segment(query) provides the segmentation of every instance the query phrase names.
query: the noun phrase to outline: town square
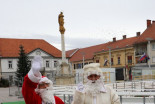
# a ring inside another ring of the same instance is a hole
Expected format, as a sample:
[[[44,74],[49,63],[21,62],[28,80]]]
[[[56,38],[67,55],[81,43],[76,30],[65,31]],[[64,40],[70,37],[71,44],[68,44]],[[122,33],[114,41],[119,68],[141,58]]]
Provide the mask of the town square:
[[[155,0],[114,0],[89,0],[81,1],[83,0],[74,1],[70,0],[66,1],[60,0],[55,1],[45,0],[0,0],[0,104],[155,104],[155,17],[154,11],[155,9]]]

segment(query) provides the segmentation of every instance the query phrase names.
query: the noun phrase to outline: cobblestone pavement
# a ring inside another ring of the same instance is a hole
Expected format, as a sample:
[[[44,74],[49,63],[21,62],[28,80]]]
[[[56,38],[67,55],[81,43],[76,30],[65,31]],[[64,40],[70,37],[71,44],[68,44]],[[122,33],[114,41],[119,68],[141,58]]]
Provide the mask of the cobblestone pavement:
[[[25,100],[22,98],[18,98],[18,96],[9,96],[9,88],[0,88],[0,104],[4,102],[10,102],[21,101]]]

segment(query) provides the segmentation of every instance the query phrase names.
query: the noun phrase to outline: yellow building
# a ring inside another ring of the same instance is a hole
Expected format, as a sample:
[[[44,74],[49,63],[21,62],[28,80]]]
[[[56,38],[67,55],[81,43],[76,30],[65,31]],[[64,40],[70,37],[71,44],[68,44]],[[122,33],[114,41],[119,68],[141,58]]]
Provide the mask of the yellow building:
[[[134,46],[133,46],[136,41],[137,41],[138,37],[138,36],[130,38],[126,38],[126,35],[124,35],[122,40],[120,40],[116,41],[116,38],[113,38],[113,42],[108,42],[110,43],[106,45],[108,46],[103,47],[102,51],[98,52],[97,51],[94,55],[94,60],[99,60],[99,61],[101,68],[115,68],[116,74],[116,80],[127,80],[131,79],[132,75],[131,73],[132,67],[133,66],[135,65],[135,51]]]
[[[130,66],[134,65],[135,60],[134,55],[134,48],[132,47],[127,47],[129,48],[124,48],[120,49],[112,50],[109,52],[110,51],[105,51],[96,53],[94,59],[99,59],[99,60],[101,67],[107,68],[111,68],[124,67],[126,65],[130,65]],[[110,63],[110,56],[111,58],[111,66]],[[108,61],[107,63],[106,65],[106,61]]]

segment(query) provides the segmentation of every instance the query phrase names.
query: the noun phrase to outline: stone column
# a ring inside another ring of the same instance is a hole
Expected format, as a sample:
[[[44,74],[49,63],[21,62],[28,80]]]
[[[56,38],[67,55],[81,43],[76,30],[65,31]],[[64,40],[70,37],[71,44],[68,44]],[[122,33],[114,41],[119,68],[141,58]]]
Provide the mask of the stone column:
[[[65,63],[66,62],[66,58],[65,47],[65,43],[64,34],[61,34],[61,43],[62,55],[62,63]]]

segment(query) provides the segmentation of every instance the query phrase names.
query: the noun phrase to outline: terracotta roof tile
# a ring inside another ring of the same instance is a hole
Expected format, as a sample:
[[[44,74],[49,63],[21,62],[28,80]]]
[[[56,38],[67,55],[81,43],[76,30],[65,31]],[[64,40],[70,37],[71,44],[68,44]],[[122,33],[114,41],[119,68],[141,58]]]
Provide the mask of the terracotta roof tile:
[[[155,40],[155,22],[153,22],[152,25],[149,26],[142,34],[139,38],[137,42],[135,43],[138,43],[147,42],[146,38],[153,38],[151,39]]]
[[[71,62],[75,61],[79,61],[83,59],[83,53],[84,55],[85,60],[92,59],[94,55],[95,52],[102,51],[103,47],[109,43],[104,43],[106,44],[102,44],[94,46],[83,48],[79,49],[70,59]]]
[[[102,50],[107,51],[110,49],[107,47],[111,47],[112,50],[120,48],[123,48],[127,46],[128,44],[128,47],[133,46],[133,44],[137,41],[138,37],[130,37],[132,38],[121,39],[123,40],[118,40],[115,42],[110,42],[98,45],[88,47],[79,49],[70,59],[71,62],[80,61],[84,60],[83,59],[83,53],[84,55],[84,59],[87,60],[93,59],[94,55],[94,53],[104,51]]]
[[[38,48],[39,48],[51,55],[55,57],[61,57],[61,51],[55,47],[44,40],[40,39],[18,39],[4,38],[0,38],[0,56],[3,57],[17,57],[19,56],[18,52],[19,54],[19,46],[22,45],[24,46],[24,49],[26,53],[29,53],[34,50]]]
[[[78,52],[79,48],[75,48],[77,49],[74,49],[66,51],[66,53],[70,58],[77,50]]]

